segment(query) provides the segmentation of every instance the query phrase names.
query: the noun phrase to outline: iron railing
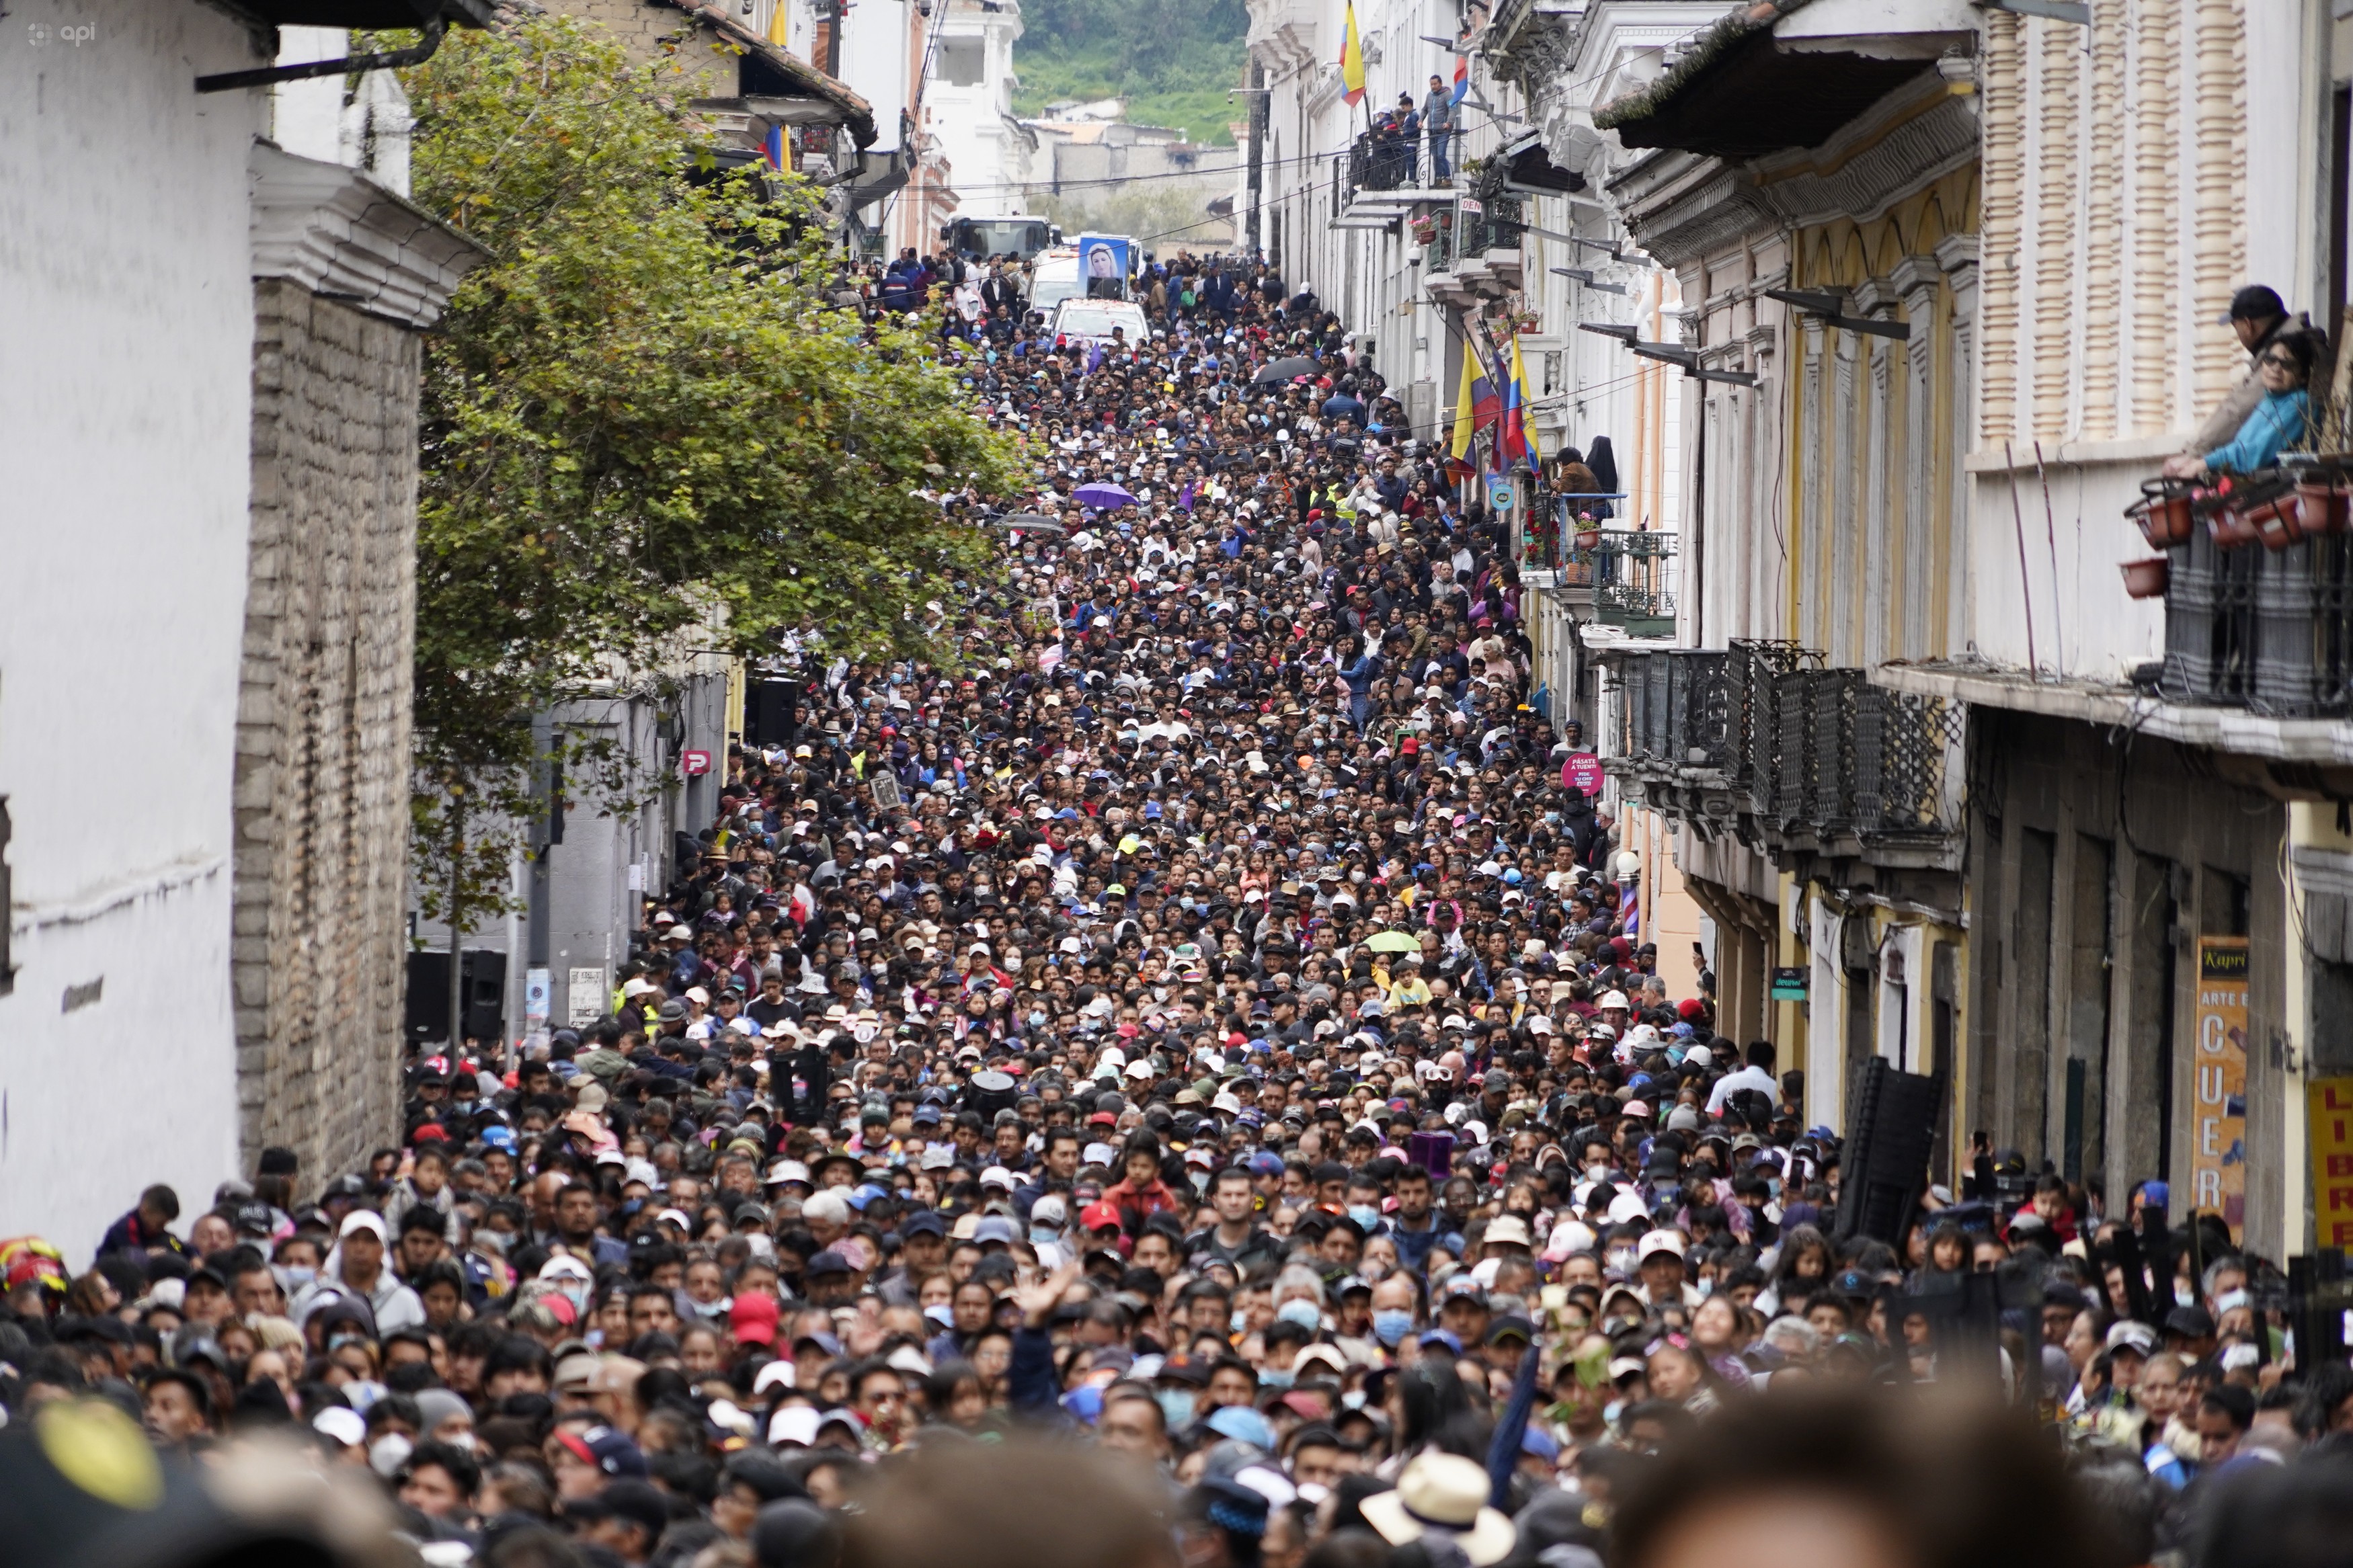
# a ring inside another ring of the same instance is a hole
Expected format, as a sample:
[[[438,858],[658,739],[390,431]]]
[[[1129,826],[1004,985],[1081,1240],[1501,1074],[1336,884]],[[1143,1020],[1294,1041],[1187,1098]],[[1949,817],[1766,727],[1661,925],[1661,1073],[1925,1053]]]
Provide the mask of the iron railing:
[[[2158,694],[2173,701],[2239,707],[2279,718],[2353,714],[2353,535],[2326,532],[2272,551],[2253,543],[2224,549],[2200,525],[2187,542],[2168,550],[2165,655]]]
[[[1619,656],[1616,765],[1644,783],[1646,794],[1673,811],[1679,791],[1706,801],[1694,808],[1710,817],[1739,816],[1754,836],[1767,840],[1915,837],[1957,831],[1962,714],[1944,700],[1873,688],[1861,668],[1822,667],[1819,656],[1782,642],[1740,642],[1725,650],[1673,649],[1632,651]]]

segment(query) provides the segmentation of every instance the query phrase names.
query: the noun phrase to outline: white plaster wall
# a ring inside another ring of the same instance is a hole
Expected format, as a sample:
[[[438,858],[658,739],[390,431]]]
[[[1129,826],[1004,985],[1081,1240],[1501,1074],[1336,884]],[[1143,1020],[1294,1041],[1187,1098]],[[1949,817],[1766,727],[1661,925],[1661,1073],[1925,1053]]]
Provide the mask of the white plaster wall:
[[[0,43],[0,545],[11,588],[0,622],[0,785],[13,819],[15,987],[0,1000],[0,1233],[48,1235],[78,1267],[144,1183],[168,1180],[196,1207],[236,1165],[237,1127],[229,983],[231,779],[246,565],[252,321],[246,167],[263,102],[253,91],[197,96],[195,76],[259,65],[248,34],[221,13],[184,0],[123,0],[108,7],[21,0]],[[38,25],[95,28],[81,45],[27,43]],[[66,1013],[67,988],[100,981],[99,1001]],[[125,142],[124,106],[136,106],[141,134]]]
[[[2032,450],[2012,445],[2022,466],[2014,475],[2000,470],[1975,474],[1970,516],[1975,613],[1968,633],[1983,658],[2022,669],[2032,657],[2042,668],[2093,680],[2124,681],[2137,664],[2163,657],[2163,600],[2134,601],[2126,595],[2118,563],[2150,554],[2137,530],[2122,515],[2161,461],[2157,456],[2119,463],[2073,464],[2058,460],[2059,451],[2047,446],[2042,473],[2032,467]]]

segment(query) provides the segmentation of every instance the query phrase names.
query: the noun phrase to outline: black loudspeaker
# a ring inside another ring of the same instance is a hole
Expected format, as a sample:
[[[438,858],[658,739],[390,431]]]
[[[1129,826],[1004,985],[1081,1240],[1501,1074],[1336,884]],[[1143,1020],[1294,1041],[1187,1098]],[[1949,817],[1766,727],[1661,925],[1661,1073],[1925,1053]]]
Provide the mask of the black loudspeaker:
[[[1834,1235],[1841,1240],[1862,1234],[1899,1247],[1924,1190],[1943,1095],[1943,1079],[1898,1071],[1881,1057],[1869,1058],[1852,1092],[1847,1135],[1841,1157],[1841,1195]]]
[[[407,954],[404,1031],[406,1040],[417,1045],[447,1042],[448,1009],[448,953],[444,950],[413,951]],[[468,950],[463,954],[462,1027],[471,1038],[488,1041],[503,1038],[506,955],[492,951]]]
[[[801,689],[798,680],[760,677],[752,680],[747,693],[744,739],[745,745],[768,748],[790,744],[798,727]]]

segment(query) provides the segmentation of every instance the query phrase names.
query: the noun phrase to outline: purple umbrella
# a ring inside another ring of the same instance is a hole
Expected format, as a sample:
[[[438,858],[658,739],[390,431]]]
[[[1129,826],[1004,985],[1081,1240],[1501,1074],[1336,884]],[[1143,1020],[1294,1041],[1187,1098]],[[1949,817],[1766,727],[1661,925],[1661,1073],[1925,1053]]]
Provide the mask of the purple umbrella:
[[[1136,504],[1136,498],[1122,487],[1105,482],[1097,482],[1080,487],[1074,493],[1074,497],[1082,505],[1100,510],[1110,510]]]

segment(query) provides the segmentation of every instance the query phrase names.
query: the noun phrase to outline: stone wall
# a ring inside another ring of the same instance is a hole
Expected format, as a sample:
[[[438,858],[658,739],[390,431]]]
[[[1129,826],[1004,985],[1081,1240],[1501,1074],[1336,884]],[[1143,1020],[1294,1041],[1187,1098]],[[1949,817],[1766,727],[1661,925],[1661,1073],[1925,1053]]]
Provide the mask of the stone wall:
[[[233,952],[240,1141],[247,1171],[265,1144],[295,1149],[305,1192],[397,1137],[410,724],[419,343],[414,332],[282,279],[256,279],[249,578],[237,730]]]

